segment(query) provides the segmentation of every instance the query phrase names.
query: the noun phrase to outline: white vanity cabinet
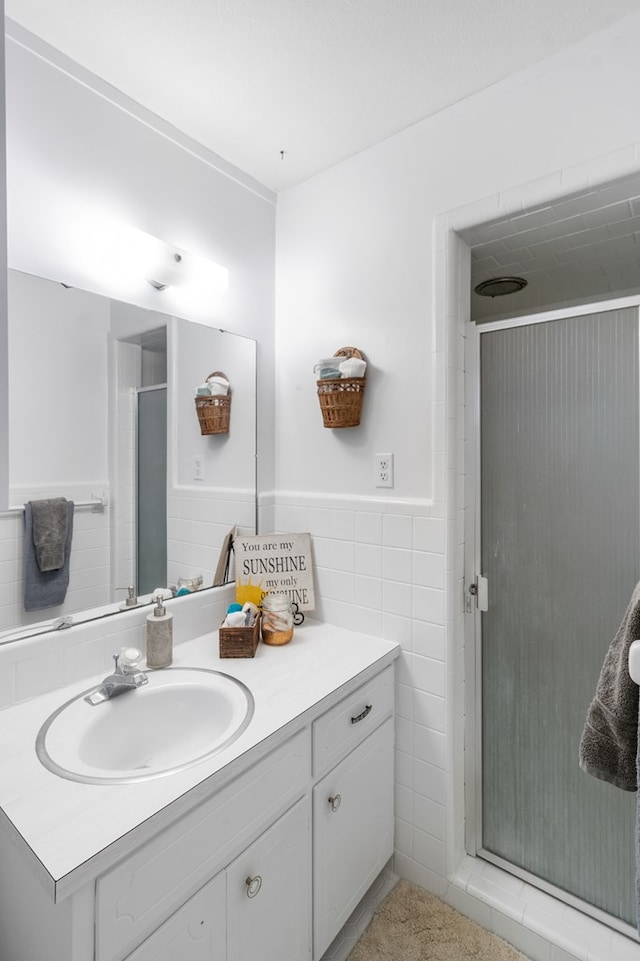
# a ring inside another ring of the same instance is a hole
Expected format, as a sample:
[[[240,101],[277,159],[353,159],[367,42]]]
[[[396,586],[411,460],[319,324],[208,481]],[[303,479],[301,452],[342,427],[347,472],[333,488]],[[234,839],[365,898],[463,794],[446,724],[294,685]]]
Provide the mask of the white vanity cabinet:
[[[127,961],[210,961],[226,961],[226,879],[223,872],[207,884],[127,957]]]
[[[310,956],[310,863],[308,799],[302,799],[222,872],[207,884],[127,957],[127,961],[254,961],[258,957],[264,961],[306,961]]]
[[[311,899],[310,800],[304,797],[232,864],[227,872],[227,961],[284,961],[306,961],[310,960]]]
[[[121,961],[150,933],[158,951],[167,917],[167,938],[177,938],[173,928],[181,927],[186,959],[207,957],[193,933],[190,898],[196,892],[207,891],[202,901],[196,901],[196,914],[208,911],[220,872],[225,877],[223,910],[217,901],[211,909],[217,920],[213,923],[204,914],[199,920],[215,947],[210,961],[217,961],[220,943],[229,948],[222,961],[243,961],[251,957],[252,936],[256,938],[264,961],[279,961],[283,956],[295,961],[308,956],[292,950],[294,940],[287,932],[289,904],[301,913],[295,928],[298,940],[308,946],[310,927],[310,822],[308,790],[310,767],[309,730],[304,729],[256,763],[253,767],[206,799],[203,803],[96,880],[96,961]],[[241,930],[249,916],[255,930]],[[277,953],[281,944],[287,947],[286,953]],[[147,960],[142,946],[140,958]],[[224,910],[225,924],[219,922]],[[130,958],[139,961],[134,951]]]
[[[281,652],[264,651],[263,660],[240,665],[257,702],[254,718],[243,736],[248,743],[236,755],[162,804],[171,778],[96,790],[57,779],[33,760],[33,734],[23,737],[20,790],[25,797],[32,784],[64,818],[64,843],[57,834],[51,847],[72,843],[79,813],[85,820],[80,831],[93,845],[84,857],[65,858],[70,867],[56,875],[48,869],[39,849],[14,827],[4,806],[0,818],[0,961],[93,961],[319,961],[393,852],[393,725],[395,644],[323,627],[315,652],[301,644],[291,651],[286,681],[282,676]],[[108,828],[114,840],[104,845],[89,836],[111,816],[119,824],[128,805],[143,807],[147,813],[118,833]],[[22,728],[36,711],[49,710],[50,699],[43,707],[18,705],[12,719],[6,711],[5,732]],[[4,765],[9,784],[13,761],[8,750]],[[77,816],[66,812],[71,803]]]
[[[152,961],[155,950],[162,959],[165,943],[180,945],[175,957],[183,961],[304,961],[319,960],[393,853],[393,746],[394,668],[388,667],[315,720],[310,730],[303,731],[259,764],[238,783],[225,788],[200,812],[180,824],[98,881],[98,961],[121,961],[123,946],[180,901],[180,895],[209,869],[212,861],[201,841],[208,836],[218,859],[226,844],[253,819],[304,792],[306,794],[225,868],[226,894],[221,908],[218,878],[214,879],[158,929],[127,961]],[[304,771],[311,732],[313,758],[311,781],[305,780]],[[220,952],[226,936],[226,953]]]
[[[393,707],[394,703],[393,668],[388,669],[346,698],[313,724],[314,776],[330,769],[313,787],[314,960],[319,960],[393,853],[394,739]]]

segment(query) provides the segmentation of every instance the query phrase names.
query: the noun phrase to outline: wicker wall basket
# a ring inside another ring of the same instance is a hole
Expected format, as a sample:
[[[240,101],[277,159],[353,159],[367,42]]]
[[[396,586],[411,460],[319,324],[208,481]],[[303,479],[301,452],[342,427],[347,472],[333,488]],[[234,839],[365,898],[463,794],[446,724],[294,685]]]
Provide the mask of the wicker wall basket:
[[[317,381],[317,391],[325,428],[342,428],[358,426],[360,422],[360,417],[366,382],[366,377],[351,377],[349,378],[328,378]],[[345,347],[337,351],[334,356],[341,359],[353,357],[364,359],[362,354],[357,348]]]
[[[203,396],[196,396],[195,404],[202,435],[209,435],[229,433],[231,398],[231,386],[228,391],[227,395]],[[215,371],[207,376],[219,376],[227,379],[225,374],[220,371]]]

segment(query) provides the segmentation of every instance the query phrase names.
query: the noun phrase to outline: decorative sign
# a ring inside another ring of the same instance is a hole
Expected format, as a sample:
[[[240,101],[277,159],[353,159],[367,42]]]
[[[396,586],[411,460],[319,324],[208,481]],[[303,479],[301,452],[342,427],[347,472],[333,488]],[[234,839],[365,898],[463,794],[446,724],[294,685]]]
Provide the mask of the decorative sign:
[[[298,606],[299,610],[313,610],[315,605],[310,533],[274,533],[266,535],[246,536],[236,536],[234,543],[235,557],[235,572],[237,591],[249,589],[262,595],[267,592],[285,594]]]

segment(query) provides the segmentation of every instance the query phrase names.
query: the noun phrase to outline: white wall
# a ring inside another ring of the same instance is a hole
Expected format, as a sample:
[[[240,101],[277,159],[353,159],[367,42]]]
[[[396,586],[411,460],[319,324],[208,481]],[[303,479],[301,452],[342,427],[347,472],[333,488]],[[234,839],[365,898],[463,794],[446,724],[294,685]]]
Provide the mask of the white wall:
[[[0,450],[6,450],[8,442],[8,386],[7,382],[8,366],[7,352],[0,350]],[[4,189],[6,170],[6,156],[4,151],[0,151],[0,263],[6,264],[6,194]],[[6,280],[4,274],[0,285],[0,345],[5,344],[7,336]],[[0,51],[0,129],[4,130],[5,110],[5,53],[3,45]],[[8,505],[8,464],[6,458],[0,461],[0,507]],[[0,0],[0,17],[4,18],[4,1]]]
[[[7,141],[9,266],[161,311],[235,331],[260,340],[260,467],[263,489],[273,487],[273,351],[275,195],[46,46],[10,21],[7,28]],[[229,290],[218,302],[187,304],[175,290],[154,291],[144,278],[134,282],[97,269],[94,256],[95,226],[113,219],[225,266],[229,272]]]
[[[278,431],[278,488],[341,491],[374,495],[371,460],[362,454],[388,450],[396,452],[396,496],[434,496],[430,471],[434,448],[431,420],[432,358],[435,348],[433,307],[436,284],[445,280],[433,275],[434,219],[441,213],[499,193],[506,205],[510,188],[549,175],[556,179],[547,189],[567,193],[582,183],[572,181],[571,166],[630,144],[638,124],[637,103],[629,77],[636,74],[633,43],[638,34],[630,29],[600,34],[610,43],[593,41],[552,60],[547,69],[535,68],[408,130],[279,196],[278,207],[277,367]],[[346,343],[363,348],[372,366],[362,427],[346,436],[322,429],[311,371],[314,361]],[[304,458],[284,438],[313,438]],[[627,147],[629,165],[634,163],[633,147]]]
[[[11,488],[27,486],[45,488],[50,484],[106,482],[109,474],[106,443],[108,411],[107,338],[110,327],[110,301],[85,291],[68,290],[60,285],[16,271],[9,271],[9,404],[11,409],[9,459]]]
[[[464,857],[464,708],[465,652],[463,640],[464,440],[464,329],[469,297],[468,252],[452,231],[636,171],[640,157],[640,115],[637,110],[639,18],[634,18],[358,155],[279,197],[278,209],[277,288],[277,488],[273,522],[280,529],[313,531],[321,614],[331,620],[399,640],[404,648],[398,687],[396,871],[438,893],[517,945],[535,960],[639,958],[638,945],[535,892],[523,882]],[[362,427],[341,432],[322,429],[311,369],[313,361],[346,343],[364,350],[372,366]],[[388,493],[373,489],[374,452],[395,453],[396,488]]]

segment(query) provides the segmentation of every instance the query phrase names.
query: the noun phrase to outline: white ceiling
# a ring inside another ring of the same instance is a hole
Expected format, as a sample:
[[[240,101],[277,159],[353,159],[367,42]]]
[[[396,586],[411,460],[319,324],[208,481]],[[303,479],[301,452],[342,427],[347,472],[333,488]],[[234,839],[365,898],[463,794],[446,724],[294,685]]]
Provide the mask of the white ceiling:
[[[471,316],[477,321],[528,313],[551,307],[640,293],[640,175],[635,175],[573,194],[559,201],[463,231],[462,236],[471,247]],[[514,275],[526,279],[527,285],[521,292],[499,297],[482,297],[472,291],[478,283],[491,278]]]
[[[368,0],[56,0],[5,0],[5,12],[10,18],[202,144],[274,190],[293,185],[416,122],[542,59],[627,15],[638,13],[638,0]]]

